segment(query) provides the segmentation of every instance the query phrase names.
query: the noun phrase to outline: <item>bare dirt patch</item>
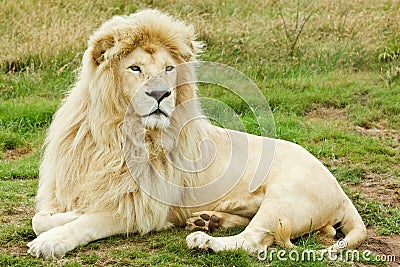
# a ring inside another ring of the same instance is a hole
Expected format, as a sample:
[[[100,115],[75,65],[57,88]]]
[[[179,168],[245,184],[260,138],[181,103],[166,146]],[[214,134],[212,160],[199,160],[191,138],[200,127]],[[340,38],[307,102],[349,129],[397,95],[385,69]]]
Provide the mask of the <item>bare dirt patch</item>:
[[[395,207],[400,207],[400,187],[399,182],[390,177],[385,178],[382,174],[368,173],[363,175],[363,180],[362,184],[355,185],[354,187],[358,193],[359,193],[364,197],[371,199],[376,200],[382,203],[386,206]]]
[[[391,129],[391,128],[384,124],[376,123],[375,122],[374,127],[368,129],[363,127],[357,126],[353,127],[360,135],[373,137],[381,139],[392,140],[393,142],[392,146],[398,150],[399,152],[400,150],[400,130]]]
[[[4,158],[0,160],[0,162],[4,162],[13,161],[18,159],[27,154],[31,153],[32,149],[23,147],[24,148],[8,149],[3,152]]]
[[[347,119],[347,117],[346,113],[347,113],[346,109],[339,109],[332,107],[320,107],[318,108],[313,110],[309,112],[306,116],[309,121],[323,120],[332,121],[342,121]]]
[[[400,263],[400,236],[385,236],[379,235],[372,229],[367,229],[367,238],[365,242],[357,250],[363,251],[368,250],[372,251],[375,255],[379,255],[379,257],[387,259],[388,266],[394,266],[398,267]]]

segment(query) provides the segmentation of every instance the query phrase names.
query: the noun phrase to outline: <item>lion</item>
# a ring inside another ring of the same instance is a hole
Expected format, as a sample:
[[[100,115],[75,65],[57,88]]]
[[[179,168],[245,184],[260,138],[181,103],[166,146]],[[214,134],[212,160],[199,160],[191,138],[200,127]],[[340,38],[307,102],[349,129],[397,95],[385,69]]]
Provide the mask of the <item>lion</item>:
[[[366,229],[359,214],[334,177],[316,158],[299,145],[287,141],[258,136],[213,126],[203,114],[197,97],[195,79],[197,58],[204,46],[196,37],[194,27],[159,11],[149,9],[125,16],[116,16],[102,25],[90,38],[82,60],[80,75],[56,113],[49,129],[40,166],[39,185],[36,200],[36,212],[32,220],[32,226],[37,237],[28,244],[30,254],[39,257],[61,257],[78,246],[83,246],[92,241],[119,234],[137,233],[142,234],[178,226],[197,231],[188,235],[186,241],[189,249],[203,249],[215,251],[241,249],[253,252],[275,244],[286,247],[292,247],[291,239],[316,230],[332,238],[338,225],[345,236],[346,248],[355,248],[366,238]],[[203,232],[236,226],[246,227],[240,234],[227,237],[213,237]],[[250,191],[252,181],[257,174],[263,176],[262,182]],[[334,252],[344,248],[336,243],[328,248]],[[242,155],[248,155],[246,164],[242,164]],[[231,181],[229,177],[239,177],[238,181]]]

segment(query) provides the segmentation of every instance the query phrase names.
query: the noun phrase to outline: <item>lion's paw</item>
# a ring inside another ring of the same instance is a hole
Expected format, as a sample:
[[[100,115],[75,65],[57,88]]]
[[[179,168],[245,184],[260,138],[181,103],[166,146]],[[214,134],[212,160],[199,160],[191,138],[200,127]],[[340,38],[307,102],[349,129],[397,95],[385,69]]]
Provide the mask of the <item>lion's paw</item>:
[[[191,231],[196,230],[200,230],[211,231],[211,232],[219,228],[220,226],[219,221],[220,223],[220,218],[213,214],[213,212],[205,211],[203,212],[197,212],[192,214],[192,217],[189,218],[186,223],[186,229]]]
[[[37,236],[53,228],[64,225],[79,218],[79,217],[83,214],[76,211],[70,211],[62,213],[57,213],[53,211],[49,211],[45,210],[38,213],[32,218],[32,227]]]
[[[58,232],[50,230],[51,231],[45,232],[40,235],[35,239],[27,244],[28,248],[28,253],[34,256],[39,257],[41,256],[45,258],[50,258],[61,257],[65,255],[70,250],[74,249],[75,245],[69,240],[67,235],[58,233]]]
[[[186,238],[187,245],[189,249],[193,249],[210,250],[214,250],[213,248],[213,244],[215,240],[215,238],[206,234],[206,233],[198,231],[193,233],[189,234]]]

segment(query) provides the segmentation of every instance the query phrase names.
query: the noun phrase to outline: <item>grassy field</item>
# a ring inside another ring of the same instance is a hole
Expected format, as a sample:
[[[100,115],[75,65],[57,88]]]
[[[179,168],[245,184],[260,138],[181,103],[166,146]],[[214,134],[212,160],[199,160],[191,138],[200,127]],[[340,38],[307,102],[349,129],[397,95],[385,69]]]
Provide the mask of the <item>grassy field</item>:
[[[92,243],[73,251],[57,261],[36,259],[26,254],[26,243],[35,238],[29,221],[33,215],[41,147],[47,129],[64,93],[74,82],[87,39],[94,30],[114,15],[131,13],[146,7],[158,8],[193,24],[197,30],[200,40],[206,41],[207,49],[201,59],[227,64],[239,70],[255,81],[264,94],[274,114],[277,137],[297,143],[307,148],[331,170],[355,204],[368,228],[369,239],[359,248],[372,250],[375,254],[395,255],[400,262],[400,23],[400,3],[394,0],[336,1],[236,1],[150,1],[105,0],[97,1],[54,1],[25,0],[21,1],[0,1],[0,160],[0,266],[54,265],[77,266],[83,265],[182,266],[263,266],[267,264],[242,251],[218,253],[190,251],[186,248],[184,239],[188,232],[180,228],[144,236],[114,237]],[[224,90],[205,90],[200,93],[222,100],[232,106],[242,117],[248,130],[252,132],[253,120],[244,104]],[[334,262],[281,262],[275,259],[270,266],[332,266],[353,264]],[[312,235],[298,239],[295,244],[303,248],[321,247],[320,241]],[[233,229],[214,233],[221,236],[236,233],[242,229]],[[373,255],[370,262],[364,260],[361,264],[391,264],[377,261]]]

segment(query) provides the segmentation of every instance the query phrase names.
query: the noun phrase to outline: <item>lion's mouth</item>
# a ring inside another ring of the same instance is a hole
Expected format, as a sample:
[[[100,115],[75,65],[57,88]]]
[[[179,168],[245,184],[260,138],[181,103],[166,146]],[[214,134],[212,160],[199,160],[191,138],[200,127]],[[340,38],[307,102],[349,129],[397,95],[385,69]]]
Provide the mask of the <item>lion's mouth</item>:
[[[168,116],[165,112],[158,108],[159,109],[154,110],[154,111],[147,115],[144,116],[146,116],[159,115],[157,116],[164,115],[165,117],[169,117]]]

